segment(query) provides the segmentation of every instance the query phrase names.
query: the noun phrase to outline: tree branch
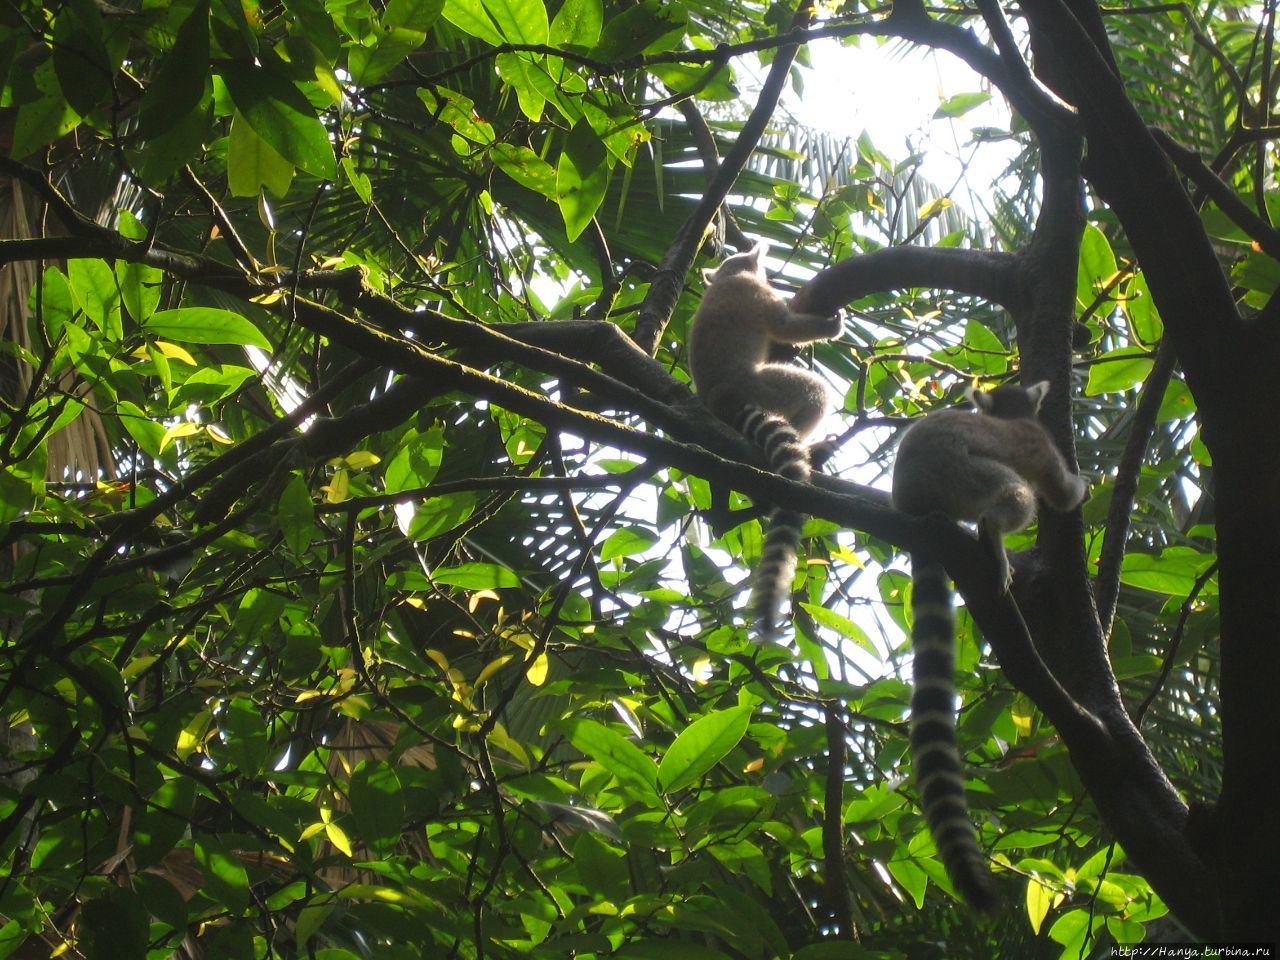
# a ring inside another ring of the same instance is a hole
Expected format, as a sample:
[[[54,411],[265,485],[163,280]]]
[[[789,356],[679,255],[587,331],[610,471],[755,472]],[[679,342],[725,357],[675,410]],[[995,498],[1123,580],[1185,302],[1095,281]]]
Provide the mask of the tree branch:
[[[793,43],[781,47],[777,50],[756,104],[742,128],[736,141],[709,184],[702,198],[681,227],[659,266],[639,311],[633,336],[640,349],[650,356],[654,354],[683,288],[685,278],[692,266],[707,229],[754,150],[775,110],[799,47]],[[793,30],[806,27],[813,18],[813,5],[802,2],[793,17],[791,26]]]
[[[1109,634],[1117,603],[1120,573],[1140,475],[1159,411],[1177,359],[1168,338],[1161,342],[1151,371],[1143,387],[1119,464],[1106,522],[1095,586],[1096,605],[1104,633]]]

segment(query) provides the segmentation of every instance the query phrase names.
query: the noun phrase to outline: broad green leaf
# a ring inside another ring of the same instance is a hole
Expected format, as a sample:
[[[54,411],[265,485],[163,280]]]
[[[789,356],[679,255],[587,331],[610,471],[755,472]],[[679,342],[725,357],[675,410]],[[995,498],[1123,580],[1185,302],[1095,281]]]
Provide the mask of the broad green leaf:
[[[195,783],[186,777],[176,777],[165,781],[148,797],[146,807],[139,811],[132,837],[134,847],[133,854],[140,869],[158,862],[183,836],[195,797]]]
[[[141,325],[156,311],[160,301],[165,274],[160,269],[144,264],[118,261],[115,268],[116,278],[124,305],[134,322]]]
[[[354,159],[345,156],[341,161],[342,168],[349,182],[362,202],[368,205],[372,200],[372,184],[369,176],[359,170]]]
[[[211,837],[203,837],[195,841],[194,846],[196,857],[206,880],[202,892],[237,916],[246,909],[250,900],[250,888],[247,872],[244,865],[233,853]]]
[[[464,564],[454,567],[438,568],[431,572],[432,579],[438,583],[462,587],[468,589],[486,589],[511,588],[519,586],[520,581],[514,572],[495,564],[477,562]]]
[[[426,41],[426,32],[400,27],[387,25],[375,28],[376,43],[362,43],[348,46],[348,66],[352,81],[359,86],[367,86],[379,82],[386,74],[399,65]]]
[[[262,67],[249,63],[239,62],[224,68],[221,75],[236,107],[258,135],[280,155],[297,167],[321,179],[334,180],[336,173],[334,150],[326,130],[307,99],[292,82]]]
[[[1172,547],[1167,549],[1159,556],[1135,552],[1126,554],[1122,563],[1121,582],[1134,587],[1174,596],[1188,596],[1194,588],[1196,580],[1207,568],[1212,558],[1186,548]],[[1209,597],[1216,592],[1210,583],[1202,594]]]
[[[120,292],[114,272],[105,261],[98,259],[72,259],[67,262],[67,274],[73,296],[80,307],[102,332],[108,341],[118,341],[123,335],[120,307]]]
[[[476,493],[464,491],[454,494],[429,498],[418,505],[407,524],[402,524],[402,528],[409,539],[416,541],[425,541],[457,527],[473,514],[477,500]]]
[[[665,753],[659,766],[659,780],[664,793],[673,793],[697,781],[722,759],[740,742],[750,722],[752,709],[748,704],[705,715],[680,733]]]
[[[600,551],[600,560],[606,562],[615,558],[642,554],[655,544],[658,538],[656,533],[641,527],[625,527],[614,532],[602,543]]]
[[[80,939],[77,944],[80,954],[88,960],[145,960],[148,956],[149,932],[150,927],[148,915],[138,894],[129,888],[110,885],[102,895],[85,903],[82,907],[78,925]]]
[[[495,61],[495,66],[502,80],[515,90],[521,110],[529,120],[536,122],[541,119],[545,100],[532,75],[547,69],[545,63],[536,59],[534,55],[524,52],[500,54]]]
[[[688,22],[686,8],[681,5],[664,3],[659,0],[643,0],[639,4],[624,11],[607,22],[592,53],[598,59],[609,61],[623,60],[644,53],[671,49],[678,45],[685,34]]]
[[[203,97],[209,74],[209,0],[199,0],[179,28],[174,44],[165,56],[149,85],[141,103],[138,135],[147,139],[164,130],[196,108]]]
[[[549,45],[559,48],[575,47],[590,48],[596,44],[599,39],[603,22],[603,10],[601,0],[566,0],[561,5],[550,25],[549,34]]]
[[[88,115],[105,100],[111,88],[111,79],[115,69],[104,42],[105,25],[101,13],[93,0],[69,0],[60,6],[53,22],[53,44],[52,59],[59,83],[68,103],[81,115]]]
[[[214,404],[235,392],[247,380],[258,375],[250,368],[231,365],[205,365],[191,374],[177,391],[177,399],[184,402],[206,405]]]
[[[498,167],[519,184],[549,199],[555,200],[559,198],[556,170],[529,147],[505,143],[496,143],[490,150],[490,156]]]
[[[605,162],[605,148],[588,123],[580,120],[569,134],[557,166],[557,187],[558,201],[569,241],[575,241],[591,221],[604,199],[608,182],[608,166]]]
[[[880,656],[879,651],[863,629],[850,619],[822,605],[806,603],[801,603],[802,608],[820,625],[834,630],[842,636],[852,641],[867,652]]]
[[[144,452],[154,459],[159,459],[161,454],[161,446],[166,431],[164,425],[156,422],[132,401],[122,400],[117,404],[116,412],[122,426]]]
[[[362,764],[351,777],[349,790],[352,812],[361,842],[378,855],[390,853],[399,839],[405,814],[405,805],[401,785],[394,768],[382,761],[370,761]]]
[[[1025,907],[1031,927],[1034,933],[1039,934],[1041,926],[1051,907],[1056,894],[1053,889],[1040,881],[1034,875],[1027,878],[1027,886],[1025,898]]]
[[[953,95],[941,103],[933,115],[933,119],[952,118],[958,118],[979,106],[991,100],[991,92],[971,92]]]
[[[51,60],[47,60],[35,68],[33,83],[42,96],[20,105],[15,122],[10,157],[22,161],[40,148],[62,138],[81,122],[80,116],[62,94]]]
[[[1077,314],[1081,313],[1092,304],[1102,287],[1117,273],[1117,263],[1105,234],[1093,224],[1086,224],[1082,235],[1077,278]]]
[[[902,859],[891,859],[885,864],[890,873],[910,896],[918,909],[923,907],[924,897],[928,882],[928,875],[913,861]]]
[[[282,156],[257,134],[252,126],[238,110],[233,117],[228,141],[227,162],[228,187],[234,196],[247,197],[258,197],[260,188],[264,187],[277,197],[282,198],[286,195],[294,175],[295,165]]]
[[[221,718],[220,727],[223,741],[222,746],[240,772],[247,777],[256,777],[262,770],[267,759],[268,743],[267,728],[259,709],[248,697],[235,697],[226,707]]]
[[[1105,393],[1126,391],[1144,380],[1153,366],[1153,361],[1148,350],[1133,345],[1109,351],[1093,361],[1089,368],[1089,375],[1085,391],[1086,395],[1093,396]]]
[[[462,31],[495,46],[501,45],[504,40],[495,23],[486,10],[481,0],[445,0],[442,14],[445,19]]]
[[[440,467],[443,455],[444,437],[443,427],[436,426],[422,433],[412,432],[407,435],[396,454],[391,458],[384,470],[384,488],[387,493],[396,493],[407,490],[421,488],[430,484]]]
[[[301,557],[307,550],[317,534],[314,506],[307,483],[301,475],[294,475],[281,493],[277,506],[276,516],[287,545],[295,557]]]
[[[444,7],[444,0],[389,0],[382,18],[383,24],[390,27],[398,27],[425,33],[438,19]]]
[[[210,344],[251,345],[270,351],[271,345],[254,324],[239,314],[226,310],[207,307],[188,307],[156,312],[143,327],[147,332],[156,337],[180,342]]]
[[[528,44],[547,44],[549,33],[547,10],[542,0],[483,0],[484,7],[497,27],[504,40],[511,43]]]
[[[646,794],[657,793],[658,769],[651,758],[629,741],[613,730],[596,721],[588,719],[572,719],[562,722],[571,742],[583,753],[593,758],[620,781],[639,788]]]
[[[204,144],[213,138],[213,83],[207,80],[201,99],[196,107],[172,120],[168,126],[142,145],[137,169],[145,181],[153,185],[162,186],[185,164],[193,158]]]

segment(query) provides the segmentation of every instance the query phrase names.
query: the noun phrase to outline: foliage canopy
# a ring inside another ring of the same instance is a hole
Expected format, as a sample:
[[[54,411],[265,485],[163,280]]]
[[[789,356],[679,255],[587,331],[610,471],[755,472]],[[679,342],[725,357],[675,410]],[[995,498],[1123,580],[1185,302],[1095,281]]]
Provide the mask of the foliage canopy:
[[[1206,4],[1102,10],[1089,0],[1045,0],[942,14],[922,6],[801,8],[710,0],[338,0],[18,3],[0,13],[2,392],[0,396],[0,851],[0,957],[614,957],[651,958],[1076,957],[1150,937],[1275,940],[1280,652],[1274,545],[1280,538],[1280,433],[1252,428],[1279,360],[1274,11]],[[798,485],[758,470],[756,454],[689,396],[683,351],[701,264],[766,237],[798,302],[814,312],[857,305],[843,337],[806,355],[839,394],[840,476]],[[894,514],[877,488],[898,428],[965,389],[1017,377],[1053,382],[1044,421],[1095,483],[1085,508],[1016,538],[1012,597],[964,530]],[[995,93],[1014,108],[1010,130],[974,129],[974,143],[1011,142],[1017,157],[975,210],[920,176],[919,161],[789,124],[778,103],[809,85],[808,43],[835,40],[855,59],[862,36],[951,51],[973,70],[972,91],[949,91],[938,118],[961,118]],[[974,815],[1008,909],[988,923],[956,907],[921,816],[907,758],[903,551],[926,546],[944,560],[960,591],[960,734]],[[812,513],[794,596],[794,645],[756,647],[737,609],[768,501]]]

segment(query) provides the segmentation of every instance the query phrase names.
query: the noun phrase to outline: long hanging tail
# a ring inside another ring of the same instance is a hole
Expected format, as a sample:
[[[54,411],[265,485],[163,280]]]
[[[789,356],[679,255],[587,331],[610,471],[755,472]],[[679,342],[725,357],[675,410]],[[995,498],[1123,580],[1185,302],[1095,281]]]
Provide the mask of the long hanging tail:
[[[798,546],[805,515],[786,509],[776,508],[770,513],[759,566],[755,575],[750,606],[754,613],[762,643],[772,641],[777,635],[780,612],[784,598],[790,589],[796,567]],[[797,432],[786,419],[756,406],[746,406],[733,425],[763,451],[772,469],[786,478],[803,482],[809,480],[811,473],[809,454]]]
[[[950,581],[941,563],[913,555],[912,636],[914,671],[910,737],[913,768],[924,812],[939,855],[956,890],[973,908],[994,914],[999,904],[992,877],[979,847],[967,805],[962,768],[956,742],[955,689],[955,634]]]

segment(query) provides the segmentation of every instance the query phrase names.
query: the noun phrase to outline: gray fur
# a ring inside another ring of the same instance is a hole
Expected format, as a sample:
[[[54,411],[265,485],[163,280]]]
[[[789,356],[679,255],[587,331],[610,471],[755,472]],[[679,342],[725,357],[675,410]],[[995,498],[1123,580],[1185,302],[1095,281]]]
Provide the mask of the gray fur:
[[[1007,588],[1010,575],[1002,537],[1025,527],[1035,519],[1038,493],[1055,511],[1073,510],[1088,496],[1088,481],[1071,470],[1036,415],[1050,384],[1044,380],[1027,388],[1005,385],[989,393],[967,392],[978,413],[951,409],[933,412],[911,427],[901,441],[894,468],[892,491],[894,508],[915,515],[943,514],[953,520],[977,522],[980,536],[1000,561],[1002,584]],[[954,633],[950,585],[943,567],[929,556],[913,555],[912,641],[915,660],[912,708],[912,758],[924,812],[940,856],[955,887],[973,907],[991,913],[999,905],[995,890],[968,814],[961,761],[956,747],[954,705]]]
[[[792,313],[787,303],[769,284],[764,266],[765,244],[761,243],[749,252],[728,257],[715,271],[703,271],[708,285],[693,321],[689,339],[689,367],[698,394],[716,416],[740,430],[766,453],[773,470],[795,480],[807,481],[811,474],[809,454],[801,442],[815,429],[831,404],[824,381],[812,372],[787,363],[769,362],[770,349],[773,343],[801,344],[838,337],[843,327],[843,315],[824,316]],[[801,517],[791,512],[775,511],[771,517],[761,562],[754,584],[752,604],[757,613],[762,640],[775,637],[777,612],[794,575]]]

